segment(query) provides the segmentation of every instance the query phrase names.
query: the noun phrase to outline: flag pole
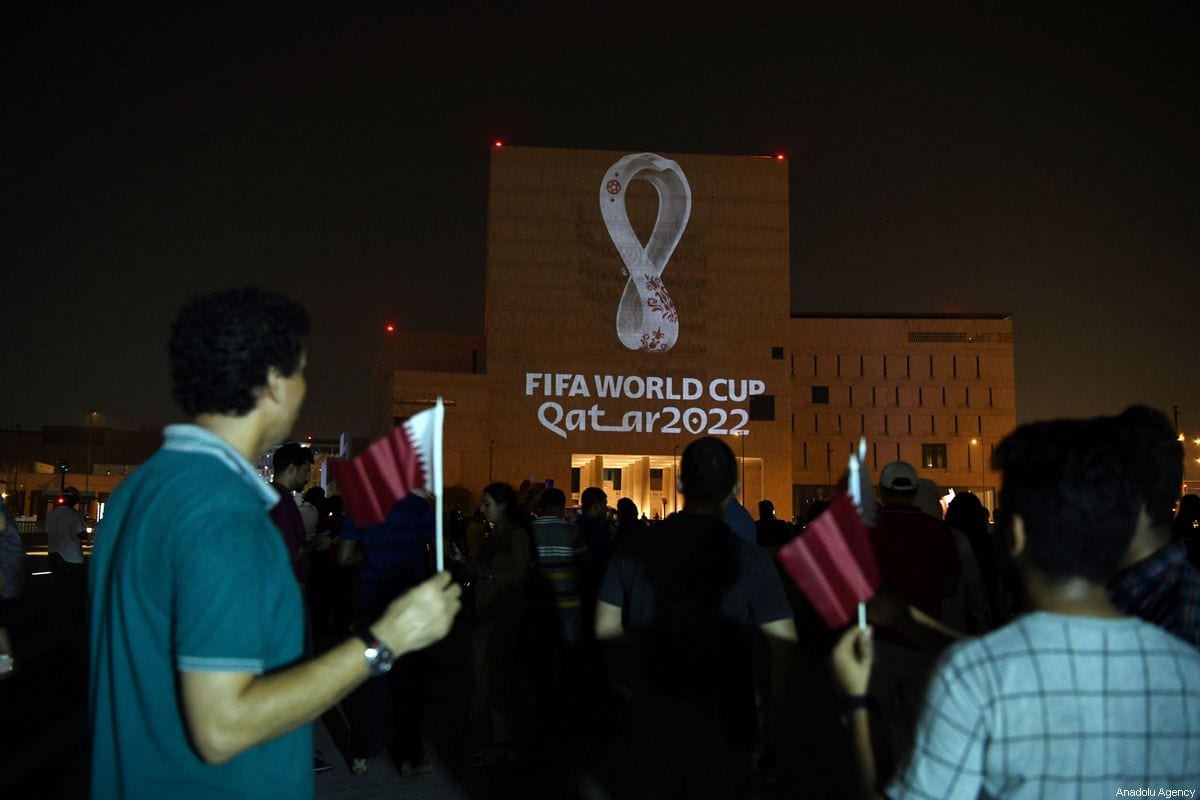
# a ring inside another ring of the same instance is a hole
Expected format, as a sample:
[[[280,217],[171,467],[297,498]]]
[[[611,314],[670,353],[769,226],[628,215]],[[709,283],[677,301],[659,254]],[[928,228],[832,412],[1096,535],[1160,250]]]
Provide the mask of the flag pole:
[[[445,569],[444,538],[444,502],[442,458],[443,440],[444,408],[442,397],[438,395],[435,407],[434,444],[432,457],[433,465],[433,486],[435,494],[435,512],[436,516],[435,531],[436,553],[436,568],[439,573]]]
[[[866,439],[862,436],[856,453],[852,451],[848,463],[848,478],[847,482],[849,493],[854,502],[857,512],[861,515],[863,511],[864,498],[862,485],[860,481],[860,469],[866,454]],[[866,631],[867,627],[866,605],[864,601],[857,604],[857,621],[859,629]]]

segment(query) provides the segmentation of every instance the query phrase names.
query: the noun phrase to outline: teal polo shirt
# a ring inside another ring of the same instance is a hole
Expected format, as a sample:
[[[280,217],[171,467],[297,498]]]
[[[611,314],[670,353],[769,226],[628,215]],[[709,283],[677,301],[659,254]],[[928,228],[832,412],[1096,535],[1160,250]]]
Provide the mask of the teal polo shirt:
[[[91,626],[89,707],[93,743],[92,798],[311,798],[313,794],[311,724],[251,748],[222,765],[205,764],[190,744],[178,691],[178,671],[224,671],[266,674],[296,663],[303,654],[302,599],[282,541],[267,512],[279,497],[229,443],[193,424],[166,427],[163,447],[121,484],[111,498],[96,536],[90,567]]]

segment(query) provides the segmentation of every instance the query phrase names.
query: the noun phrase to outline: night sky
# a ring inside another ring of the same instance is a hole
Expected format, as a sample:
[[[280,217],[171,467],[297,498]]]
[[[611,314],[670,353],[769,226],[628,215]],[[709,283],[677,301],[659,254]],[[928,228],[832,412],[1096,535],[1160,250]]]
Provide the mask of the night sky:
[[[788,154],[792,205],[792,308],[798,312],[1010,312],[1014,315],[1019,419],[1114,412],[1135,401],[1180,411],[1183,430],[1200,429],[1196,257],[1200,247],[1200,6],[1194,3],[906,4],[778,15],[731,5],[724,11],[645,12],[638,6],[566,13],[554,3],[476,5],[417,12],[400,3],[271,12],[256,7],[132,10],[115,3],[102,12],[43,2],[2,12],[3,124],[0,313],[3,329],[0,428],[86,423],[89,408],[109,427],[156,425],[182,418],[171,402],[164,352],[168,325],[182,301],[198,292],[248,283],[284,290],[307,304],[314,316],[307,405],[296,434],[329,435],[366,428],[372,358],[385,321],[413,331],[481,331],[489,143],[683,153]]]

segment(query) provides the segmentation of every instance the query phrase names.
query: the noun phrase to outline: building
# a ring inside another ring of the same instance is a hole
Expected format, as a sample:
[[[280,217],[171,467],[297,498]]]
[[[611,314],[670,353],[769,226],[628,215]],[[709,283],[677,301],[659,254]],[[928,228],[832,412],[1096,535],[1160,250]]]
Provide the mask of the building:
[[[467,505],[492,480],[552,479],[576,501],[582,487],[604,485],[611,501],[629,496],[650,516],[676,509],[675,477],[680,449],[701,434],[726,437],[741,463],[743,503],[750,506],[767,497],[784,516],[824,491],[840,476],[851,443],[866,435],[872,471],[900,454],[946,487],[976,488],[989,478],[978,470],[980,455],[1015,425],[1011,318],[1006,315],[791,316],[787,163],[780,158],[637,153],[496,146],[492,149],[487,240],[485,335],[479,337],[397,333],[384,337],[375,373],[373,436],[445,397],[444,473],[452,504]]]
[[[161,429],[119,430],[104,426],[77,426],[45,426],[38,430],[0,430],[0,489],[14,514],[41,518],[49,509],[64,486],[72,485],[81,491],[81,513],[96,519],[102,514],[102,505],[121,480],[155,451],[162,442]]]
[[[878,314],[874,315],[797,315],[792,320],[793,471],[794,501],[801,505],[825,494],[861,436],[868,440],[867,466],[875,473],[892,460],[906,460],[945,489],[975,491],[989,509],[994,508],[997,477],[990,467],[994,446],[1016,426],[1011,315]]]
[[[109,496],[122,481],[162,445],[162,428],[122,430],[101,426],[46,426],[38,430],[0,430],[0,494],[16,516],[42,519],[52,507],[65,486],[75,486],[80,492],[80,512],[90,519],[100,519]],[[306,438],[300,443],[313,449],[316,469],[310,485],[324,485],[324,466],[330,456],[343,456],[352,451],[352,435],[344,434],[338,438]],[[274,479],[271,464],[273,449],[257,458],[255,466],[265,482]]]

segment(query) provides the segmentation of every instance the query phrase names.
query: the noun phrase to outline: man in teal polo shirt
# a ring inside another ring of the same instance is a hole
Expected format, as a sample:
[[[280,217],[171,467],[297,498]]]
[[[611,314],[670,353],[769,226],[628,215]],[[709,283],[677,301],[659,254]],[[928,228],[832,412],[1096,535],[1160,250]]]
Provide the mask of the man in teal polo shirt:
[[[167,427],[163,447],[114,492],[97,536],[91,567],[91,646],[90,713],[93,740],[92,797],[298,798],[313,797],[311,721],[369,677],[387,671],[393,658],[422,648],[445,636],[459,607],[459,587],[443,572],[394,601],[360,638],[352,638],[315,659],[303,662],[302,601],[283,544],[268,514],[279,495],[257,475],[250,461],[288,436],[305,396],[303,340],[310,328],[307,312],[287,298],[250,288],[203,296],[188,303],[172,327],[170,354],[175,398],[194,423]]]

